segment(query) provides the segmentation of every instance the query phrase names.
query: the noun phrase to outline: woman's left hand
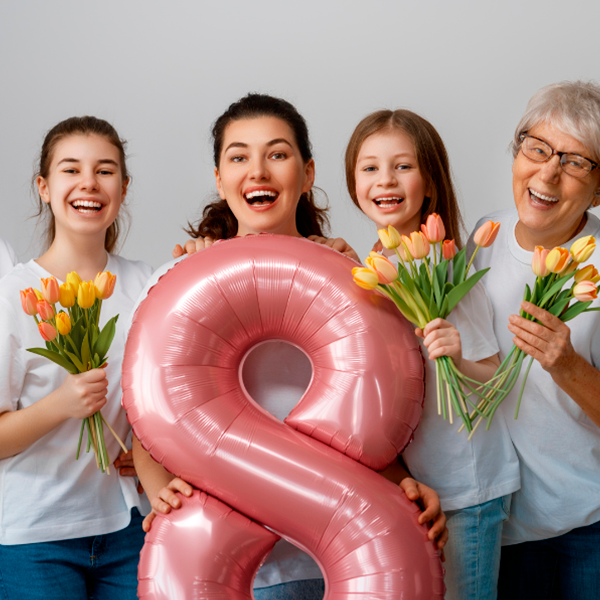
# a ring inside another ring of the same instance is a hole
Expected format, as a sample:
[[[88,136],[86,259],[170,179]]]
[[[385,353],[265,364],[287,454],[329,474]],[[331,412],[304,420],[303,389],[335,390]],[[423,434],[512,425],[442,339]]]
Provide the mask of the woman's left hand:
[[[137,477],[137,473],[134,466],[133,458],[133,454],[131,450],[126,453],[122,452],[113,463],[115,468],[116,468],[121,476],[126,477]],[[143,494],[143,487],[138,483],[137,489],[138,493]]]
[[[359,262],[360,262],[357,254],[351,246],[342,238],[327,238],[315,235],[310,235],[307,239],[317,243],[325,245]]]
[[[517,315],[510,315],[508,329],[515,335],[514,342],[516,346],[538,361],[544,370],[552,374],[558,371],[569,369],[574,365],[578,356],[571,343],[569,327],[555,316],[531,303],[523,301],[520,307],[526,312],[537,319],[539,323],[531,321]]]

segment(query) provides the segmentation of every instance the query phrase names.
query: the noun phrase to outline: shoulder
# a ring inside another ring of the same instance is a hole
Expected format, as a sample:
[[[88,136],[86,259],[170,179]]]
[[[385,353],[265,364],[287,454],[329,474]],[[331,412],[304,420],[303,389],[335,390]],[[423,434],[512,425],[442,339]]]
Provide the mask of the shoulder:
[[[122,278],[128,286],[136,286],[139,290],[145,285],[152,274],[153,270],[152,266],[143,261],[131,260],[125,258],[117,255],[110,255],[109,263],[107,266],[108,271],[112,268],[114,273],[118,278]]]
[[[40,288],[40,276],[30,268],[29,263],[25,264],[19,264],[12,268],[9,273],[0,279],[0,296],[8,299],[12,304],[12,300],[19,301],[19,291],[29,287]]]

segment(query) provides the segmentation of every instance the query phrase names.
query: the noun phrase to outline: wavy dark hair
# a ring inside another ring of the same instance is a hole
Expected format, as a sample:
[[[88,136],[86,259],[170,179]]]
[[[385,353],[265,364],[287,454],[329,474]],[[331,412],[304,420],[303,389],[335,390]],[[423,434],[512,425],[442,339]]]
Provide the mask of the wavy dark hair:
[[[212,129],[214,165],[218,170],[219,166],[224,137],[227,126],[234,121],[264,117],[274,117],[282,120],[290,126],[301,155],[305,163],[312,159],[312,151],[306,122],[291,103],[279,98],[263,94],[251,93],[232,104],[216,121]],[[195,224],[189,223],[185,231],[194,238],[207,236],[216,239],[226,239],[236,236],[238,229],[238,223],[226,200],[221,200],[208,204],[203,211],[202,218]],[[329,230],[328,209],[317,206],[312,189],[311,190],[301,195],[296,212],[296,226],[299,233],[305,237],[312,235],[323,236]]]
[[[121,139],[113,126],[105,120],[90,116],[72,117],[62,121],[53,127],[46,135],[41,150],[37,170],[33,177],[32,184],[36,190],[35,182],[39,176],[47,179],[56,146],[62,140],[73,135],[96,135],[104,138],[110,143],[116,147],[119,153],[119,162],[123,181],[129,181],[130,177],[127,169],[125,151],[126,141]],[[116,219],[107,230],[105,240],[105,248],[110,254],[117,248],[121,234],[128,229],[125,222],[128,217],[126,210],[122,207]],[[48,204],[42,201],[38,193],[38,212],[33,216],[45,219],[45,245],[47,249],[52,243],[56,232],[55,218]]]
[[[360,149],[367,137],[380,132],[399,131],[409,136],[415,147],[416,157],[421,174],[431,195],[425,198],[421,210],[421,223],[425,223],[428,216],[433,213],[439,214],[444,222],[448,239],[454,239],[457,247],[462,247],[461,234],[464,228],[453,183],[448,155],[444,144],[439,134],[432,124],[412,111],[401,109],[395,111],[381,110],[367,116],[358,124],[349,141],[345,156],[345,166],[348,191],[355,205],[360,208],[356,192],[356,180],[355,171]]]

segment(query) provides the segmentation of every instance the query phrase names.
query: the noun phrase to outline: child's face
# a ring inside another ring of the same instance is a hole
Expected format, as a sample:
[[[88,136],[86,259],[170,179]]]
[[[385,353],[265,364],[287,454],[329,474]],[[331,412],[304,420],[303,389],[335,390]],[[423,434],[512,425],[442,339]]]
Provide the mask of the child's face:
[[[304,162],[289,125],[283,120],[273,117],[259,117],[252,119],[244,119],[230,123],[225,131],[219,168],[215,170],[216,184],[221,198],[225,199],[238,221],[238,235],[266,232],[298,236],[296,225],[296,210],[300,196],[311,189],[314,181],[314,161]]]
[[[63,138],[57,143],[53,151],[48,176],[36,178],[41,199],[50,205],[55,218],[56,234],[67,233],[82,234],[87,237],[95,235],[102,237],[116,218],[127,191],[127,181],[123,180],[118,149],[102,136],[77,134]]]
[[[398,131],[382,131],[366,138],[359,151],[355,172],[356,186],[356,194],[362,211],[381,228],[393,225],[399,232],[407,234],[420,230],[422,205],[427,192],[426,186],[418,166],[413,142],[405,133]]]

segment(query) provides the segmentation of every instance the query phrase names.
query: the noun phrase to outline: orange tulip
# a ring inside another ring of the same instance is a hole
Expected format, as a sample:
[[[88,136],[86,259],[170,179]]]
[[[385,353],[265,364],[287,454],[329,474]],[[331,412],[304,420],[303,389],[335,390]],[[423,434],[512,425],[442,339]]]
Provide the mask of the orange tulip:
[[[587,266],[579,270],[575,273],[574,278],[575,282],[578,283],[582,281],[590,281],[596,284],[600,281],[600,275],[597,270],[593,265],[587,265]]]
[[[430,246],[426,236],[421,232],[411,232],[410,238],[404,235],[401,238],[403,243],[405,244],[409,254],[415,259],[421,259],[425,257],[429,254]]]
[[[427,218],[425,225],[421,224],[421,231],[427,238],[430,243],[438,243],[444,240],[445,234],[445,229],[444,224],[440,216],[436,213],[432,213]]]
[[[573,286],[572,291],[574,297],[581,302],[592,301],[597,298],[597,291],[596,284],[590,281],[581,281]]]
[[[378,234],[383,246],[387,249],[394,249],[401,245],[401,239],[400,235],[396,229],[391,225],[389,225],[387,230],[383,229],[378,230]]]
[[[38,326],[39,331],[42,337],[45,341],[49,342],[55,339],[57,334],[56,330],[51,324],[41,321]]]
[[[110,272],[100,272],[96,277],[94,283],[96,299],[97,298],[104,300],[110,297],[113,293],[115,285],[116,279],[116,275],[112,275]]]
[[[371,290],[376,288],[379,282],[378,275],[372,270],[368,268],[356,267],[352,269],[352,273],[355,283],[360,287],[364,289]]]
[[[478,246],[486,248],[492,245],[496,238],[498,234],[500,223],[495,223],[489,219],[477,230],[474,236],[474,243]]]
[[[443,258],[448,260],[454,258],[457,252],[456,246],[454,240],[444,240],[442,247]]]
[[[60,335],[66,335],[70,333],[72,325],[68,314],[61,311],[56,316],[56,327]]]
[[[390,284],[398,278],[398,272],[395,266],[385,257],[375,252],[371,252],[369,257],[365,261],[366,266],[377,274],[379,283],[382,284]]]
[[[59,288],[59,302],[64,308],[68,308],[72,307],[75,303],[75,294],[70,284],[68,283],[62,283]]]
[[[54,311],[51,305],[46,300],[42,300],[37,303],[37,309],[39,313],[41,318],[45,321],[50,321],[54,316]]]
[[[550,250],[546,258],[546,267],[550,273],[560,273],[569,266],[571,259],[570,252],[566,249],[561,247],[557,247]]]
[[[534,273],[538,277],[545,277],[549,272],[549,271],[546,265],[546,259],[550,251],[540,246],[535,246],[532,262],[531,268]]]
[[[590,235],[577,240],[571,245],[570,252],[572,257],[575,262],[580,263],[587,261],[594,251],[596,246],[594,237]]]
[[[32,288],[28,288],[19,292],[23,309],[26,314],[32,316],[37,314],[37,306],[38,300]]]
[[[43,297],[48,303],[53,304],[57,303],[59,300],[59,285],[55,277],[53,276],[47,278],[41,278],[42,288],[41,292]]]

